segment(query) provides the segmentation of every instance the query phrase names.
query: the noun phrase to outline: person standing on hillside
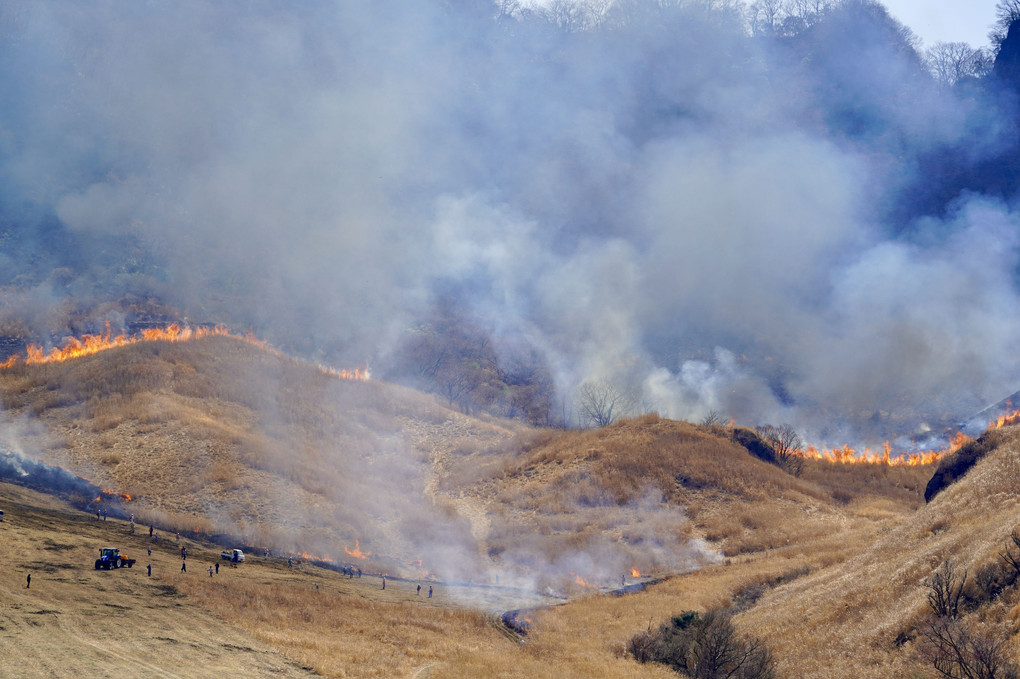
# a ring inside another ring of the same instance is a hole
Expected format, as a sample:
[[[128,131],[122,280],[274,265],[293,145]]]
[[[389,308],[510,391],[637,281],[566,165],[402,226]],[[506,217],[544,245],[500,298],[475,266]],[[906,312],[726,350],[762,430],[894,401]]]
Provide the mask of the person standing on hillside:
[[[151,573],[152,569],[151,563],[150,562],[147,566],[147,576],[150,577],[151,577]]]
[[[182,560],[182,563],[181,572],[186,572],[186,561]]]
[[[209,569],[209,574],[210,578],[213,577],[214,569],[215,568],[211,565],[210,565],[208,571]]]
[[[26,588],[30,588],[31,580],[31,573],[28,573],[27,576],[27,581]]]
[[[216,562],[215,565],[215,571],[218,575],[219,567],[219,562]]]
[[[429,587],[428,594],[428,598],[431,599],[433,595],[433,589],[431,585]]]

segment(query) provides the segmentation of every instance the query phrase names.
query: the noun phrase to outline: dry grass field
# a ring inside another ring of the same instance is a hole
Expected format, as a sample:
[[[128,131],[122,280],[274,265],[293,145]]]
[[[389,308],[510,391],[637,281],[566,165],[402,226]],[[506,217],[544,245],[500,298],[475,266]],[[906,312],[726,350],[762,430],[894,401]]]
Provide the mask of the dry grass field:
[[[122,668],[153,676],[203,677],[243,668],[254,676],[401,677],[675,677],[664,667],[640,664],[624,652],[629,639],[683,611],[735,606],[737,630],[758,635],[774,649],[782,677],[934,677],[918,649],[926,599],[922,583],[944,559],[955,559],[975,573],[992,562],[1020,518],[1015,492],[1020,477],[1012,429],[977,468],[925,507],[922,497],[931,467],[843,466],[809,460],[799,479],[751,456],[721,427],[705,428],[648,415],[592,431],[548,431],[452,412],[428,396],[384,383],[340,381],[312,367],[226,337],[214,337],[179,345],[156,343],[131,346],[64,363],[17,367],[0,373],[6,447],[64,466],[106,487],[136,496],[129,505],[143,528],[133,536],[124,520],[105,521],[20,487],[0,485],[5,554],[26,554],[0,574],[0,664],[6,676],[71,676],[70,665],[101,677]],[[356,561],[367,573],[360,579],[281,557],[258,558],[208,577],[219,547],[187,536],[189,573],[181,573],[179,553],[164,537],[177,530],[232,533],[250,544]],[[984,625],[1006,627],[1012,655],[1020,614],[1012,589],[974,611]],[[93,571],[95,553],[109,543],[144,558],[133,570]],[[523,642],[499,622],[500,611],[530,607],[531,631]],[[164,538],[152,553],[153,578],[145,577],[147,522],[154,521]],[[614,588],[653,576],[645,590],[617,597]],[[418,582],[436,589],[433,599],[414,591]],[[355,541],[367,558],[345,556]],[[389,580],[384,591],[379,573],[409,577]]]

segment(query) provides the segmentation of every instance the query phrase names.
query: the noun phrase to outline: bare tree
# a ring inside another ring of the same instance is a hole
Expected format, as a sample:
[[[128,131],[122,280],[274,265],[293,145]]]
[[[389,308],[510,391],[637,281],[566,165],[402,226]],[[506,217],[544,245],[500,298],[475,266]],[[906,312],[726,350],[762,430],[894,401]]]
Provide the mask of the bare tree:
[[[627,407],[629,402],[625,392],[604,379],[583,382],[578,389],[577,406],[579,414],[585,423],[597,427],[607,426],[616,420]]]
[[[936,617],[930,620],[921,631],[923,639],[922,653],[941,676],[950,679],[1017,679],[1018,673],[1016,665],[1007,659],[1006,650],[1009,639],[1008,634],[997,634],[990,629],[979,633],[958,619]]]
[[[932,614],[921,630],[922,643],[920,650],[939,674],[947,679],[1018,679],[1018,668],[1006,655],[1009,634],[988,626],[977,628],[960,617],[959,604],[967,578],[966,568],[961,575],[947,559],[924,584],[928,591],[927,601]],[[1020,537],[1013,531],[1014,544],[1020,546]],[[1007,546],[1007,553],[1012,554]]]
[[[934,615],[940,618],[957,618],[959,614],[959,604],[967,578],[967,569],[963,570],[962,574],[958,573],[950,560],[943,562],[933,575],[924,582],[924,586],[929,590],[927,598],[929,606]]]
[[[1010,538],[1012,545],[1009,543],[1006,544],[1004,552],[999,555],[1006,563],[1014,569],[1016,575],[1020,575],[1020,534],[1015,528],[1011,533]],[[1014,547],[1018,549],[1015,553],[1013,550]]]
[[[929,70],[942,88],[950,88],[963,78],[970,77],[979,77],[985,75],[990,67],[991,60],[984,50],[972,47],[965,42],[938,42],[925,51],[925,62]]]
[[[1014,21],[1020,18],[1020,0],[1000,0],[996,6],[996,20],[988,36],[991,43],[993,51],[997,52],[1007,35],[1010,24]]]
[[[699,422],[700,425],[706,427],[712,427],[722,425],[726,423],[726,419],[721,412],[713,409],[709,411]]]
[[[705,614],[703,629],[698,644],[693,645],[691,653],[694,676],[709,679],[739,676],[745,676],[766,679],[774,676],[774,662],[770,652],[758,638],[744,639],[739,638],[728,616],[712,612]]]
[[[1020,19],[1020,0],[999,0],[996,5],[996,24],[1005,31],[1013,21]]]
[[[798,452],[803,445],[803,439],[790,423],[778,426],[772,425],[761,425],[755,428],[758,434],[772,449],[780,466],[791,475],[799,477],[803,473],[805,458]]]
[[[756,0],[749,5],[748,14],[752,34],[769,36],[778,34],[782,24],[787,15],[786,4],[783,0]]]

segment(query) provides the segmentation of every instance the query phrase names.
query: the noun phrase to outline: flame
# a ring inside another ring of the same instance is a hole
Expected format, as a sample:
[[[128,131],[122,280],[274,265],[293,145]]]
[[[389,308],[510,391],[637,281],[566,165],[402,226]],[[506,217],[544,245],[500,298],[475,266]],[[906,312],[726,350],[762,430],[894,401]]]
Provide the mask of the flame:
[[[345,544],[344,549],[345,553],[352,557],[364,559],[372,555],[359,549],[360,547],[358,539],[356,539],[355,544],[355,548],[351,551]]]
[[[971,439],[964,434],[960,431],[948,441],[946,446],[939,450],[920,451],[911,453],[905,452],[893,453],[890,443],[886,440],[881,451],[874,451],[869,448],[858,449],[848,445],[832,448],[809,446],[807,448],[794,450],[793,453],[808,459],[819,460],[835,464],[882,464],[892,466],[917,466],[934,464],[944,457],[955,452]],[[1018,412],[1016,421],[1020,423],[1020,412]]]
[[[223,325],[193,327],[174,323],[164,328],[145,329],[131,337],[123,333],[114,336],[108,321],[102,334],[86,334],[80,338],[68,337],[63,347],[55,347],[47,353],[39,344],[28,344],[24,364],[29,365],[64,361],[131,344],[150,341],[183,342],[213,336],[225,336],[251,344],[279,356],[285,356],[280,352],[272,348],[266,341],[258,339],[251,330],[242,335],[232,333]],[[367,368],[339,369],[318,364],[316,368],[325,374],[347,381],[369,381],[370,374]],[[19,362],[21,356],[16,354],[0,364],[0,369],[11,368]]]
[[[641,577],[640,571],[637,568],[633,567],[631,569],[631,576],[635,578]]]
[[[335,563],[333,559],[327,556],[321,555],[317,555],[305,552],[294,552],[290,554],[294,557],[298,557],[303,560],[307,561],[330,564]],[[297,562],[301,564],[301,561]]]
[[[318,369],[325,374],[336,377],[342,380],[353,381],[368,381],[370,377],[369,369],[354,368],[356,369],[337,369],[329,366],[319,365]]]
[[[95,501],[99,502],[105,500],[116,500],[122,502],[129,502],[133,500],[132,496],[128,494],[106,489],[101,489],[101,494],[96,497]]]
[[[575,577],[575,583],[581,587],[593,589],[597,589],[597,585],[595,585],[585,580],[579,575],[572,571],[569,573]]]
[[[1020,410],[1015,409],[1005,413],[989,423],[989,428],[997,429],[1013,425],[1020,423]]]

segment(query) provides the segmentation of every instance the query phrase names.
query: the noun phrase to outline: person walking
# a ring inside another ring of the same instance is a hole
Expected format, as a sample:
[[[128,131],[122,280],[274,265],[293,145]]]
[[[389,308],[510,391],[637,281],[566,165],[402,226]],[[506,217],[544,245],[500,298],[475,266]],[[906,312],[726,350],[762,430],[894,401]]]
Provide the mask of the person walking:
[[[28,573],[27,575],[26,588],[30,588],[31,580],[31,573]]]
[[[152,569],[151,563],[147,565],[147,576],[150,577],[151,577],[151,573]]]
[[[216,562],[215,565],[215,571],[218,575],[219,567],[219,562]]]
[[[181,572],[186,572],[186,561],[182,560],[182,563]]]
[[[209,576],[212,577],[213,577],[213,575],[214,569],[212,565],[210,565],[208,571],[209,569]]]
[[[151,545],[150,545],[148,546],[147,547],[147,555],[151,557]]]
[[[420,596],[421,589],[421,585],[419,584],[418,583],[416,590],[416,595],[419,596]]]
[[[428,594],[428,598],[431,599],[433,595],[433,589],[431,585],[429,587]]]

